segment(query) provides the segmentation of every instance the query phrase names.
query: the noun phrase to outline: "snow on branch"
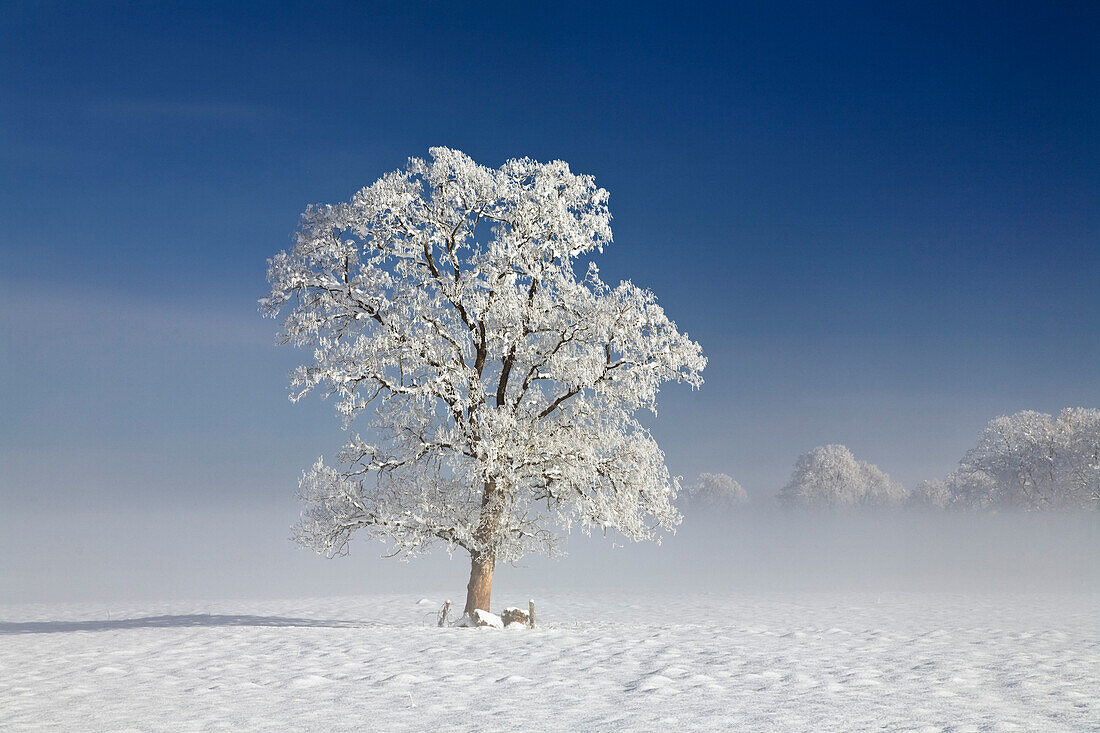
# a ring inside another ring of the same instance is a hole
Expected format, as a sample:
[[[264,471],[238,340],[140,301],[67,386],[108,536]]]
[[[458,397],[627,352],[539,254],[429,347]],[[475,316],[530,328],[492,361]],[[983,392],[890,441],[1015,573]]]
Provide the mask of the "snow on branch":
[[[279,341],[313,350],[313,360],[291,374],[292,400],[315,390],[335,398],[336,409],[349,426],[361,419],[372,444],[353,438],[330,467],[321,460],[302,477],[300,492],[306,505],[296,536],[302,544],[327,554],[341,554],[357,529],[390,542],[398,553],[415,554],[437,543],[507,560],[533,550],[552,550],[557,537],[550,528],[614,529],[633,539],[652,538],[654,528],[674,526],[679,516],[671,502],[677,487],[654,440],[633,416],[640,408],[655,412],[660,386],[669,381],[700,387],[706,360],[700,348],[667,317],[653,293],[630,282],[608,285],[591,262],[578,277],[574,269],[577,257],[590,257],[612,243],[608,194],[591,176],[574,174],[566,163],[515,159],[495,169],[481,166],[459,151],[433,147],[429,160],[411,159],[404,170],[388,173],[343,204],[311,206],[304,212],[293,248],[269,260],[270,293],[260,303],[265,316],[282,318]]]

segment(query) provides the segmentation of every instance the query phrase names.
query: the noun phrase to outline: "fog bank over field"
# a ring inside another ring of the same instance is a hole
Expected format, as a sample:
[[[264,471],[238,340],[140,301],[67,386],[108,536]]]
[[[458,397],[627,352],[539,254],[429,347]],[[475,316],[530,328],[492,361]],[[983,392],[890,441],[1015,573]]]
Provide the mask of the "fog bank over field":
[[[808,591],[849,590],[978,591],[1025,590],[1100,591],[1100,515],[928,513],[914,511],[829,513],[750,509],[733,513],[688,514],[675,535],[666,538],[661,546],[636,546],[613,549],[609,542],[593,540],[573,542],[573,554],[559,564],[562,574],[579,583],[649,586],[665,585],[686,591],[773,590]],[[547,566],[545,574],[558,580],[558,570]]]
[[[574,534],[565,545],[568,556],[556,560],[531,555],[514,566],[499,566],[494,605],[518,602],[541,589],[693,592],[828,591],[832,590],[986,592],[1015,591],[1100,592],[1100,515],[929,513],[906,511],[874,513],[791,513],[751,507],[703,513],[688,506],[677,534],[665,536],[662,546]],[[385,546],[358,538],[351,543],[351,556],[329,560],[297,547],[288,539],[298,508],[289,502],[264,508],[225,506],[219,510],[155,509],[125,512],[91,512],[78,517],[46,511],[13,511],[0,514],[0,601],[9,603],[51,601],[315,596],[402,592],[461,599],[470,566],[464,554],[439,552],[408,562],[381,558]]]

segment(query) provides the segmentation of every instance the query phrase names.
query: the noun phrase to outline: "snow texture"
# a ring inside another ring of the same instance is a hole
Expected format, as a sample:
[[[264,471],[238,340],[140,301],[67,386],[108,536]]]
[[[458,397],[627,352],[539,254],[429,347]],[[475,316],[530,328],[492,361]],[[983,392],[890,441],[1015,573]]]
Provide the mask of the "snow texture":
[[[470,616],[463,616],[455,625],[459,627],[488,627],[498,629],[504,629],[504,624],[501,617],[481,609],[474,609]]]
[[[0,606],[0,718],[6,731],[76,730],[91,731],[304,730],[344,731],[497,730],[954,730],[1086,731],[1100,729],[1100,594],[1032,595],[869,594],[729,595],[627,596],[538,593],[539,628],[512,633],[491,629],[436,628],[436,610],[419,601],[424,594],[305,600],[145,604],[109,607],[100,604]]]

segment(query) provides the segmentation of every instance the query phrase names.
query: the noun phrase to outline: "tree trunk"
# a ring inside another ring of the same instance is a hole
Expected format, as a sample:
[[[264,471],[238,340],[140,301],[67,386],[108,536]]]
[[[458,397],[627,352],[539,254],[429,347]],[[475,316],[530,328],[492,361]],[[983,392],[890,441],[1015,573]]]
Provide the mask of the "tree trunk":
[[[471,570],[464,613],[469,616],[477,609],[490,612],[490,606],[493,574],[495,566],[495,549],[493,549],[493,540],[498,529],[502,508],[495,480],[488,480],[484,485],[479,522],[475,535],[475,539],[481,548],[489,548],[471,552]]]
[[[464,613],[470,617],[476,608],[490,612],[490,606],[493,576],[495,565],[495,558],[491,555],[483,555],[479,553],[471,553],[471,572],[467,588],[468,590]]]

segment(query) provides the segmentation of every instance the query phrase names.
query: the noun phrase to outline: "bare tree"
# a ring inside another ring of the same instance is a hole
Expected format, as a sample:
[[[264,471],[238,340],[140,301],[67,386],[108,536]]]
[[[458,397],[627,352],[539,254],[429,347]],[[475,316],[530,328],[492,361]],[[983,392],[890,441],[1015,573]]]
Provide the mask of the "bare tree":
[[[454,149],[432,148],[430,160],[410,159],[406,170],[389,173],[342,204],[309,207],[304,214],[294,248],[269,260],[270,294],[260,305],[272,318],[286,309],[279,340],[313,349],[314,361],[292,372],[293,400],[316,388],[333,397],[347,427],[366,412],[366,436],[353,435],[330,466],[320,459],[301,479],[300,492],[306,504],[296,533],[299,543],[330,555],[342,554],[356,529],[391,543],[395,554],[413,555],[438,544],[470,553],[471,567],[465,611],[489,610],[494,566],[532,550],[553,551],[557,528],[615,530],[634,540],[653,538],[655,528],[673,526],[680,518],[671,501],[678,487],[665,466],[663,452],[634,415],[639,409],[655,410],[659,387],[670,380],[698,387],[706,361],[698,344],[677,330],[650,292],[631,283],[605,284],[591,261],[578,278],[573,265],[612,243],[607,192],[560,161],[541,164],[524,157],[490,170]]]
[[[950,506],[953,500],[953,494],[950,486],[943,480],[927,480],[919,483],[910,493],[906,501],[908,506],[918,509],[941,510]]]
[[[857,460],[844,445],[826,445],[798,457],[790,481],[781,490],[778,497],[781,504],[790,507],[808,506],[829,507],[881,507],[897,505],[906,497],[905,490],[874,465]]]
[[[723,473],[701,473],[695,483],[686,488],[686,499],[699,507],[727,509],[743,505],[748,502],[748,495],[742,486],[728,475]]]
[[[1013,508],[1027,510],[1092,510],[1100,506],[1100,409],[1066,408],[1057,417],[1033,411],[1025,411],[991,420],[979,437],[978,444],[967,453],[947,482],[957,500],[964,505],[979,508]]]

